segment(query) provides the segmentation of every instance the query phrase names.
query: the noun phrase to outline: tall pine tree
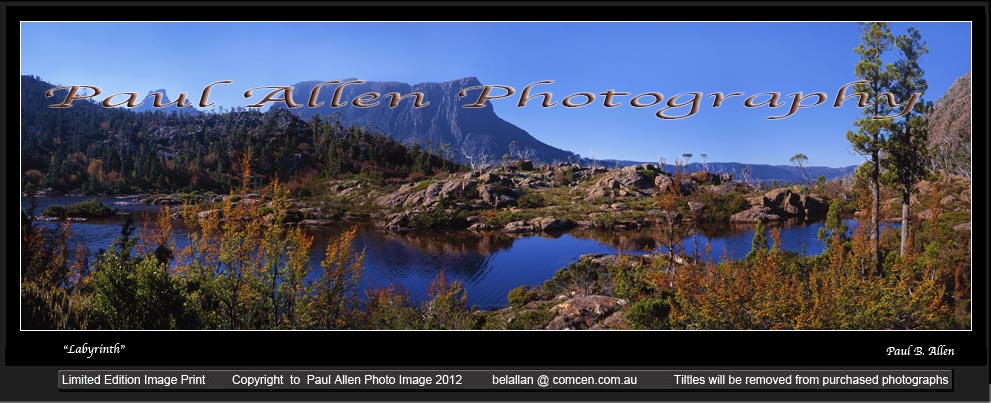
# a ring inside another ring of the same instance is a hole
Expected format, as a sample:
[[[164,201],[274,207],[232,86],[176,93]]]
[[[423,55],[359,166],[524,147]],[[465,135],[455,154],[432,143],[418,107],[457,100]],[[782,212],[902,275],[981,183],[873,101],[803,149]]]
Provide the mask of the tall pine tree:
[[[875,271],[880,274],[882,269],[881,251],[878,244],[880,236],[880,172],[881,164],[880,157],[891,124],[891,120],[875,119],[879,116],[887,116],[890,109],[878,96],[888,91],[892,82],[890,69],[883,63],[882,55],[892,47],[893,36],[887,23],[881,22],[860,23],[862,43],[854,50],[861,58],[855,68],[855,75],[864,82],[856,85],[857,92],[867,94],[867,102],[861,101],[864,117],[856,121],[857,131],[847,131],[846,135],[857,153],[868,157],[870,185],[872,194],[870,221],[868,230]]]
[[[905,114],[904,118],[896,121],[891,126],[891,134],[885,148],[886,182],[900,191],[902,200],[902,212],[900,254],[904,255],[907,249],[910,230],[910,203],[915,184],[921,180],[930,178],[931,174],[930,168],[931,153],[928,146],[927,109],[932,107],[919,99],[912,110]],[[929,51],[917,28],[908,28],[908,34],[898,36],[894,42],[901,54],[900,58],[889,67],[893,82],[891,90],[899,100],[920,98],[927,88],[924,72],[919,64],[920,57]]]

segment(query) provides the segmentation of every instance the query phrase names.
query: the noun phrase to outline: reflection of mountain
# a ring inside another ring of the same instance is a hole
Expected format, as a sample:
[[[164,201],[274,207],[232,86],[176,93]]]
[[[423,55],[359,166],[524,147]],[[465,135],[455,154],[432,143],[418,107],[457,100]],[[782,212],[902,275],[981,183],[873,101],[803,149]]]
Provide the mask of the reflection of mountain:
[[[490,255],[501,250],[510,248],[514,242],[513,238],[498,232],[475,233],[462,231],[457,233],[443,232],[422,232],[411,231],[398,233],[391,232],[381,233],[384,238],[401,242],[405,245],[410,246],[432,255],[454,256],[466,254],[473,254]]]
[[[357,241],[367,248],[367,256],[376,260],[377,266],[386,268],[392,276],[405,277],[413,274],[424,279],[432,279],[442,269],[453,279],[464,281],[472,281],[484,276],[485,271],[490,268],[489,260],[494,253],[511,247],[514,240],[499,233],[478,234],[461,232],[455,234],[434,232],[416,232],[396,233],[369,230],[361,232]]]
[[[653,250],[657,248],[656,231],[646,230],[612,231],[590,230],[574,230],[568,233],[576,238],[593,240],[622,252],[623,253],[635,254],[647,250]]]

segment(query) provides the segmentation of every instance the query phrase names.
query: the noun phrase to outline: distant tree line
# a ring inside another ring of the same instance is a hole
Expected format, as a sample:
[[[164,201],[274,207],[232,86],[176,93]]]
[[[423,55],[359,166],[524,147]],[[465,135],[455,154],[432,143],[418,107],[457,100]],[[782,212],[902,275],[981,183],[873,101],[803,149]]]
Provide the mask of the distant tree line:
[[[22,105],[23,137],[22,147],[23,173],[25,181],[39,189],[49,188],[57,192],[101,193],[166,192],[201,190],[227,191],[239,183],[242,172],[239,162],[250,156],[253,186],[261,186],[275,176],[291,183],[295,179],[357,174],[363,174],[380,180],[405,177],[414,174],[431,175],[444,170],[457,170],[462,168],[417,146],[409,147],[383,136],[359,127],[346,127],[338,121],[322,120],[318,117],[306,122],[283,110],[264,113],[253,111],[233,111],[192,115],[157,112],[135,113],[123,109],[98,107],[94,104],[78,103],[69,109],[49,109],[50,100],[38,95],[55,86],[25,75],[22,79],[24,98]]]

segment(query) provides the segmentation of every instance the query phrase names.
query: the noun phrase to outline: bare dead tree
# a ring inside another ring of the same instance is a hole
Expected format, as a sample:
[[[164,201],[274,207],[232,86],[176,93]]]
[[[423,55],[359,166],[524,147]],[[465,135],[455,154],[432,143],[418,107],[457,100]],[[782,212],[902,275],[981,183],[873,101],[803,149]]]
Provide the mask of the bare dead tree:
[[[752,183],[753,179],[752,173],[752,169],[750,165],[747,165],[742,168],[740,176],[744,183],[749,187],[754,187]]]
[[[460,142],[459,150],[461,154],[469,164],[472,170],[476,171],[484,168],[490,161],[491,156],[486,142],[484,138],[480,138],[470,133],[464,135]]]
[[[523,159],[519,156],[520,152],[521,147],[519,143],[519,142],[514,140],[510,142],[508,147],[509,155],[512,158]]]
[[[535,149],[531,147],[523,147],[519,152],[520,161],[521,160],[525,161],[528,160],[533,160],[537,153]]]

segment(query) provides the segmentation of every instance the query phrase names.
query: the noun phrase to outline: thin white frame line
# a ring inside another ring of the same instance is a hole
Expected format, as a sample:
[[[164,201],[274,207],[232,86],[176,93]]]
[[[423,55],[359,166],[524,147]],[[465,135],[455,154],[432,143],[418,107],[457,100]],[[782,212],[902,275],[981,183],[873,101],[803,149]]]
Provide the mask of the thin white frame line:
[[[566,23],[598,23],[602,24],[617,23],[737,23],[741,24],[758,23],[854,23],[862,21],[707,21],[516,21],[400,21],[378,20],[356,21],[153,21],[19,21],[19,73],[23,76],[23,28],[25,23],[117,23],[122,24],[145,23],[463,23]],[[496,329],[489,330],[479,329],[448,330],[428,329],[399,330],[395,329],[300,329],[296,330],[260,329],[178,329],[165,330],[141,329],[23,329],[23,287],[22,282],[23,252],[19,241],[19,268],[18,272],[19,298],[18,305],[19,331],[24,332],[199,332],[330,332],[530,332],[557,332],[557,330],[537,329],[524,330]],[[971,301],[971,321],[969,329],[806,329],[717,329],[695,330],[681,329],[659,330],[642,330],[634,329],[605,331],[637,332],[828,332],[974,332],[974,305]],[[973,281],[973,195],[970,196],[971,212],[970,260],[971,300],[974,294]],[[890,23],[965,23],[969,25],[970,31],[969,39],[973,37],[973,21],[900,21],[886,20]],[[21,104],[19,99],[18,117],[19,123],[19,143],[23,143],[23,125],[21,121]],[[973,42],[970,44],[970,71],[973,76]],[[973,190],[973,151],[971,157],[971,190]],[[23,191],[22,178],[19,178],[19,201]],[[971,118],[971,148],[973,148],[973,122]],[[23,158],[19,155],[19,168],[23,173]],[[23,95],[22,83],[19,79],[19,96]],[[971,116],[973,116],[973,102],[971,102]],[[18,224],[23,225],[20,216]]]

